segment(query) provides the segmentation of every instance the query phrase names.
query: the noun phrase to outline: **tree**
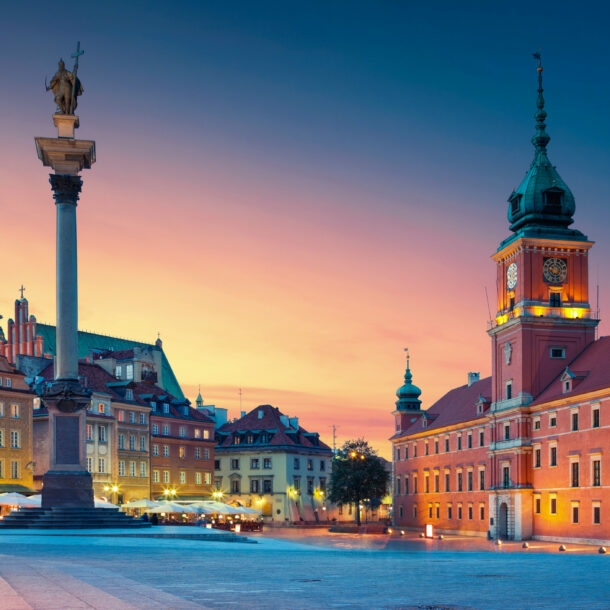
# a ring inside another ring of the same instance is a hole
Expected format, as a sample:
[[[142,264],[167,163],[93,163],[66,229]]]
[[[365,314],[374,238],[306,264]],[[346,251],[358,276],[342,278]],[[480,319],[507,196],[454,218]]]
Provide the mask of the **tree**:
[[[386,494],[390,475],[385,467],[384,462],[368,444],[364,439],[346,441],[333,457],[330,483],[329,500],[336,503],[345,504],[353,503],[355,505],[356,523],[360,526],[360,503],[368,499],[373,506]]]

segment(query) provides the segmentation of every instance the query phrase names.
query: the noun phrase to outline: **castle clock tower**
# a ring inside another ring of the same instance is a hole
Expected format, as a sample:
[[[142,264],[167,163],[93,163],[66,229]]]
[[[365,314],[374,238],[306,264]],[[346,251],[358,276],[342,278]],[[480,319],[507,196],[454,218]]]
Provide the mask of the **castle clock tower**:
[[[595,340],[595,330],[598,322],[590,312],[588,278],[588,253],[593,243],[581,232],[571,228],[575,206],[573,195],[547,157],[547,145],[550,139],[546,131],[542,78],[543,70],[539,54],[534,54],[538,61],[538,90],[535,134],[532,140],[535,150],[534,159],[522,183],[510,196],[508,214],[512,235],[502,242],[493,257],[497,264],[497,297],[498,309],[493,327],[488,331],[492,341],[492,409],[499,410],[527,405],[588,345]]]

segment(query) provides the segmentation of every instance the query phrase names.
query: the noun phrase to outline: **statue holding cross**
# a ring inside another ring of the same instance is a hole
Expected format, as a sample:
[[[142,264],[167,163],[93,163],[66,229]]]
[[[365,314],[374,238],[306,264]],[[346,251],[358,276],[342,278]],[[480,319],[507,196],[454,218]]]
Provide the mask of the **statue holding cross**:
[[[45,80],[46,91],[52,90],[54,96],[54,100],[57,105],[57,113],[69,115],[73,115],[77,106],[77,97],[84,92],[82,85],[77,76],[79,56],[85,52],[80,49],[80,42],[78,42],[76,52],[71,54],[71,57],[75,59],[74,67],[72,72],[68,71],[65,67],[64,59],[59,60],[58,70],[48,85]]]

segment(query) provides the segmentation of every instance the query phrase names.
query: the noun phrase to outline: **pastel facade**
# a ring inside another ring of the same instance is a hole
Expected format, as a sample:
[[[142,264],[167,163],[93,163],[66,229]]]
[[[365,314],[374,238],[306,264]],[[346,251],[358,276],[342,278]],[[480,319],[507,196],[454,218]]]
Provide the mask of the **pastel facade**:
[[[266,521],[289,522],[326,520],[334,518],[337,510],[326,501],[326,490],[330,480],[332,457],[332,449],[320,440],[318,433],[307,431],[299,426],[298,418],[287,416],[271,405],[260,405],[237,420],[222,425],[216,432],[215,487],[227,501],[235,501],[245,506],[260,509]]]
[[[430,524],[440,531],[514,539],[553,539],[591,541],[610,541],[610,487],[606,479],[610,474],[610,410],[610,338],[596,338],[597,319],[589,303],[588,254],[593,244],[583,233],[571,227],[575,206],[573,195],[548,158],[541,66],[537,69],[539,82],[534,143],[535,157],[521,185],[510,195],[508,214],[512,234],[501,243],[493,258],[497,266],[497,314],[488,332],[492,343],[492,377],[482,380],[470,373],[467,385],[452,390],[428,409],[421,409],[420,389],[413,385],[409,360],[404,384],[397,393],[393,442],[394,478],[394,517],[396,525],[420,529]]]

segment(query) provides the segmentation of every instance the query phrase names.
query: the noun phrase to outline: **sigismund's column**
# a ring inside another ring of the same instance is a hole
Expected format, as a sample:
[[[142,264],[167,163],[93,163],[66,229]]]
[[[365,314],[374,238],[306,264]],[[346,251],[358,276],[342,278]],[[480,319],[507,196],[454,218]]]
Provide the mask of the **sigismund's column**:
[[[57,107],[53,122],[58,131],[58,138],[35,138],[38,156],[44,165],[53,168],[50,180],[56,207],[56,351],[54,380],[45,387],[42,399],[49,413],[48,432],[50,455],[49,470],[43,475],[42,508],[69,507],[93,508],[94,504],[92,478],[86,467],[86,410],[90,402],[90,394],[80,385],[78,373],[78,317],[76,208],[82,185],[79,171],[90,168],[95,161],[95,141],[74,139],[74,130],[79,127],[79,117],[74,114],[77,96],[83,92],[77,75],[78,58],[82,53],[79,44],[74,55],[75,65],[72,73],[66,70],[62,59],[59,63],[59,68],[46,90],[52,90]]]

